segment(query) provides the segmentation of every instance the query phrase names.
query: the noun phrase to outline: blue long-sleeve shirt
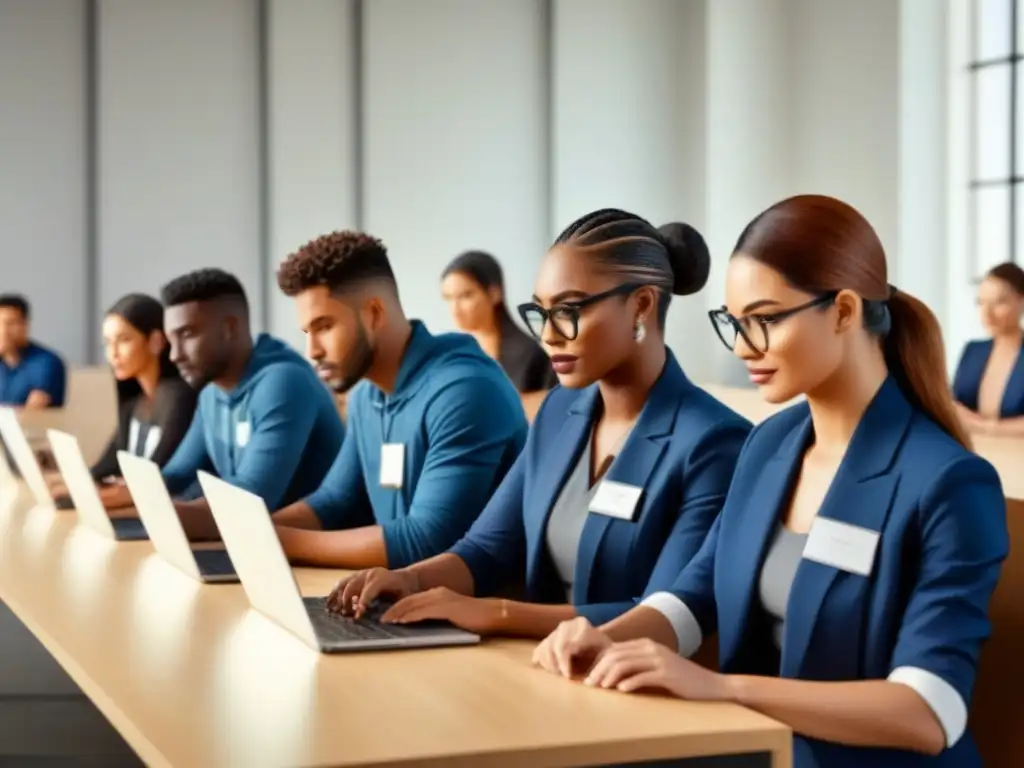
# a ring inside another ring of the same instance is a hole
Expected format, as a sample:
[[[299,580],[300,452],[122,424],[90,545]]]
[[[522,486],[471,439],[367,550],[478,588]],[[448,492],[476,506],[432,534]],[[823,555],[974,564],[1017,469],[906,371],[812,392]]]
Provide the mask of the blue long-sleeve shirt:
[[[333,398],[308,362],[283,342],[262,334],[257,340],[242,382],[229,392],[209,383],[200,394],[198,408],[187,433],[162,473],[170,493],[178,495],[194,485],[198,469],[215,472],[223,480],[261,496],[272,511],[302,498],[319,486],[340,449],[345,432]]]
[[[373,384],[363,383],[353,391],[348,410],[348,435],[342,449],[320,489],[305,500],[328,530],[378,524],[383,530],[388,567],[402,567],[445,551],[467,531],[516,459],[524,443],[528,427],[518,394],[498,364],[485,355],[471,337],[453,334],[432,336],[422,324],[415,321],[393,393],[386,395]],[[404,456],[401,488],[385,487],[381,485],[381,457],[384,444],[399,445]]]
[[[62,407],[65,403],[67,372],[63,360],[54,352],[31,341],[21,352],[21,359],[17,365],[12,367],[0,359],[0,404],[18,406],[24,405],[32,392],[36,390],[49,394],[51,407]]]

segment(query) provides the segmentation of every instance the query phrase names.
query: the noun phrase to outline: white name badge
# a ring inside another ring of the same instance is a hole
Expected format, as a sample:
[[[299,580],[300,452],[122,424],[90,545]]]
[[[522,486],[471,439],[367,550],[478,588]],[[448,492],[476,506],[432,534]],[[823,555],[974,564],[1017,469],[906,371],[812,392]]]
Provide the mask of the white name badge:
[[[236,444],[240,447],[245,447],[249,441],[251,434],[251,424],[247,421],[246,421],[236,423]]]
[[[403,487],[404,470],[404,444],[383,444],[381,449],[380,470],[380,486],[387,488],[399,489]]]
[[[589,507],[589,511],[624,520],[633,520],[637,505],[642,494],[644,488],[608,480],[602,480],[595,492]]]
[[[803,551],[804,558],[848,572],[869,577],[873,569],[880,533],[866,528],[826,518],[818,517],[813,524]]]

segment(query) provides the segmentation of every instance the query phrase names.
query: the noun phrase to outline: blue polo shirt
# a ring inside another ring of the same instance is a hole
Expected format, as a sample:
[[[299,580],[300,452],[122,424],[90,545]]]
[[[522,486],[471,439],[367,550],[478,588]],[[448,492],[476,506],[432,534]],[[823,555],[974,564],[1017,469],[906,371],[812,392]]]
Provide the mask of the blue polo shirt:
[[[0,358],[0,405],[21,406],[25,404],[31,392],[37,389],[46,392],[50,397],[52,407],[62,407],[65,401],[66,381],[66,371],[64,363],[56,353],[31,341],[22,351],[22,356],[18,364],[12,367]]]

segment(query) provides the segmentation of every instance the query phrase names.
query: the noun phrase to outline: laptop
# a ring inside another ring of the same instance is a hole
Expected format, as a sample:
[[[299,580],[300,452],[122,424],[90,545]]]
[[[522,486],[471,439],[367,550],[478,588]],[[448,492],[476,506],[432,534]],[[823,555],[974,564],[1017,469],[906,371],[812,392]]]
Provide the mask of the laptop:
[[[55,459],[81,523],[103,536],[120,541],[131,541],[148,540],[148,534],[141,520],[134,518],[111,518],[103,504],[88,466],[85,461],[76,438],[59,430],[49,429],[47,435]]]
[[[238,583],[238,577],[226,549],[193,549],[188,539],[162,477],[160,467],[150,460],[125,451],[118,451],[117,458],[124,478],[141,519],[158,554],[167,562],[190,577],[205,583]]]
[[[13,409],[0,407],[0,434],[15,466],[13,467],[25,482],[37,504],[53,507],[54,501],[36,456]]]
[[[385,606],[375,606],[370,616],[358,620],[326,612],[326,597],[308,598],[302,597],[275,530],[269,511],[261,497],[234,486],[201,470],[198,478],[219,530],[237,570],[244,590],[253,608],[298,637],[315,650],[330,653],[476,644],[481,637],[443,622],[424,622],[412,625],[388,625],[377,621]]]

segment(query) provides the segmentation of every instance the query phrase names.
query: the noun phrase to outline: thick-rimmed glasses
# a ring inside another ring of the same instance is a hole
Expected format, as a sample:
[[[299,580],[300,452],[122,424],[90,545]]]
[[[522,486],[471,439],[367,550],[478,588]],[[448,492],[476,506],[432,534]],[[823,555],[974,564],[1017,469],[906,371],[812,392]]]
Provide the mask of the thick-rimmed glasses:
[[[555,331],[566,340],[571,341],[577,339],[581,311],[601,301],[616,296],[625,295],[643,286],[643,283],[627,283],[597,294],[594,294],[578,300],[563,302],[547,309],[534,302],[519,305],[517,309],[528,329],[537,340],[541,340],[545,324],[549,321]]]
[[[767,353],[769,346],[769,327],[797,314],[812,308],[828,306],[835,298],[838,293],[830,292],[798,306],[763,314],[749,315],[738,318],[732,315],[723,307],[709,312],[710,319],[720,340],[729,350],[734,350],[738,338],[742,337],[748,347],[760,354]]]

